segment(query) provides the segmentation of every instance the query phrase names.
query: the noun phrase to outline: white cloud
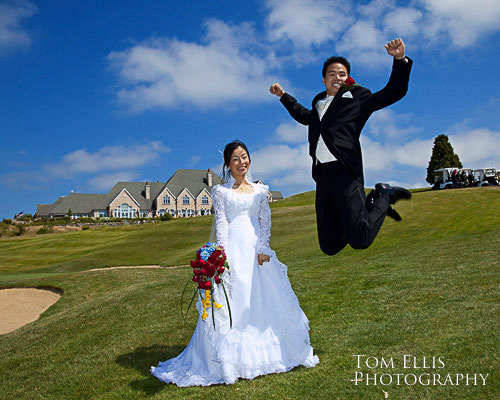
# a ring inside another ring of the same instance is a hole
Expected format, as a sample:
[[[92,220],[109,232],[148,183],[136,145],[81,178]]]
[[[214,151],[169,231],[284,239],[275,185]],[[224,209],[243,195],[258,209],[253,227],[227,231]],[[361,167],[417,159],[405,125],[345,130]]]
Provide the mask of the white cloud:
[[[388,33],[393,33],[397,36],[406,37],[413,37],[422,34],[422,25],[421,20],[424,14],[422,11],[412,8],[401,7],[395,9],[384,16],[383,23],[384,31]]]
[[[283,123],[279,125],[276,129],[276,134],[279,139],[285,142],[290,143],[302,143],[307,141],[307,127],[298,123],[293,122],[291,123]]]
[[[313,182],[311,176],[311,160],[308,154],[308,144],[295,145],[279,144],[272,144],[252,152],[252,165],[251,167],[254,177],[260,179],[274,187],[278,187],[282,190],[287,192],[293,188],[307,186],[311,186]]]
[[[28,1],[18,0],[20,1],[12,1],[4,4],[0,4],[0,52],[17,47],[28,47],[31,43],[31,39],[27,31],[22,25],[23,20],[31,17],[38,11],[37,7],[32,3]]]
[[[106,58],[120,79],[117,94],[118,100],[130,110],[137,112],[155,108],[172,109],[190,106],[206,109],[235,107],[242,102],[246,103],[272,101],[267,90],[270,83],[284,80],[277,77],[280,67],[292,59],[300,64],[316,62],[320,54],[331,55],[333,50],[351,59],[356,68],[372,69],[390,65],[392,58],[388,56],[382,44],[401,35],[412,52],[423,51],[446,42],[450,50],[471,46],[484,36],[500,29],[500,3],[496,0],[480,0],[476,3],[465,0],[414,0],[403,6],[398,6],[396,0],[374,0],[354,8],[351,2],[336,0],[266,0],[266,33],[256,31],[253,24],[245,22],[235,26],[213,18],[205,22],[206,34],[201,42],[189,42],[173,38],[154,38],[135,44],[124,50],[111,52]]]
[[[143,43],[137,44],[126,50],[113,52],[107,57],[122,79],[123,88],[118,92],[118,99],[136,112],[152,108],[185,108],[187,104],[202,108],[213,108],[228,104],[233,105],[235,101],[271,101],[268,91],[269,84],[278,79],[271,72],[275,66],[275,62],[272,49],[261,44],[250,24],[244,23],[238,26],[233,26],[212,18],[205,23],[207,31],[206,44],[201,44],[166,38],[151,39]]]
[[[454,46],[459,48],[469,46],[475,43],[480,37],[496,31],[500,29],[500,3],[496,0],[477,0],[473,2],[466,0],[420,0],[427,13],[426,17],[429,25],[433,28],[432,30],[450,37]]]
[[[364,131],[376,137],[387,137],[392,139],[399,138],[418,132],[420,129],[409,124],[412,118],[411,114],[399,114],[390,109],[383,109],[374,113],[370,118]]]
[[[374,21],[360,20],[351,25],[343,36],[341,41],[337,43],[336,49],[339,53],[347,55],[351,61],[365,68],[372,68],[387,64],[391,61],[383,45],[388,41],[383,31],[376,27]]]
[[[485,168],[489,167],[500,168],[500,132],[496,132],[483,128],[480,128],[457,132],[448,136],[456,154],[458,154],[464,167],[473,168]]]
[[[169,152],[169,148],[165,146],[159,141],[153,141],[143,144],[135,144],[128,147],[120,145],[116,146],[106,146],[93,153],[89,152],[85,149],[81,149],[64,155],[61,161],[57,163],[44,166],[44,170],[51,175],[56,176],[65,176],[77,174],[88,174],[119,170],[129,170],[133,168],[142,166],[156,160],[163,154]]]
[[[269,9],[269,14],[266,20],[268,28],[268,36],[271,41],[286,40],[291,40],[295,45],[301,49],[306,48],[312,45],[319,45],[328,41],[337,39],[339,35],[348,25],[352,19],[349,2],[329,0],[268,0],[267,5]]]
[[[191,166],[195,166],[201,159],[202,157],[199,155],[194,155],[190,157],[190,164]]]
[[[170,151],[168,147],[164,146],[160,141],[152,141],[142,144],[135,144],[128,146],[106,146],[94,152],[90,152],[85,149],[76,150],[63,156],[59,162],[43,165],[39,167],[32,167],[28,170],[15,170],[0,176],[0,183],[13,188],[31,188],[35,185],[46,184],[63,179],[83,182],[85,175],[89,179],[87,183],[92,187],[98,189],[109,189],[111,185],[120,180],[124,181],[136,179],[138,176],[137,169],[156,161]]]
[[[97,190],[105,191],[109,191],[117,182],[122,182],[133,181],[137,178],[138,174],[132,171],[119,171],[121,172],[108,173],[99,175],[93,178],[88,181],[89,186]]]
[[[459,49],[473,45],[481,38],[500,29],[500,2],[496,0],[480,0],[473,2],[466,0],[414,0],[402,7],[394,0],[373,0],[363,5],[351,6],[351,2],[328,0],[311,1],[289,0],[267,0],[269,11],[266,22],[270,40],[283,44],[290,40],[294,46],[291,57],[302,61],[311,55],[311,47],[334,45],[337,52],[344,54],[364,68],[374,68],[389,63],[383,44],[396,37],[403,37],[412,50],[426,50],[430,47],[441,46],[444,41],[450,50]],[[300,57],[306,48],[306,56]],[[312,57],[309,62],[316,61]]]

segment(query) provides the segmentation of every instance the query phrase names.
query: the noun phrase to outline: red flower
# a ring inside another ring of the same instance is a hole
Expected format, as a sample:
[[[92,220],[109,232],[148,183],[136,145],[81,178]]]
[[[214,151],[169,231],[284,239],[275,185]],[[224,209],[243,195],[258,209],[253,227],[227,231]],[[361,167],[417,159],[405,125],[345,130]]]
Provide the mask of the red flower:
[[[206,268],[205,266],[206,274],[209,277],[213,277],[215,273],[215,267],[213,266],[207,266]]]
[[[217,276],[215,276],[214,280],[216,284],[219,284],[223,281]]]
[[[222,259],[217,260],[216,267],[219,268],[224,266],[225,262],[225,260],[221,258]]]
[[[211,288],[211,283],[210,281],[200,282],[202,281],[198,282],[198,288],[207,290]]]
[[[219,250],[215,250],[212,254],[213,256],[217,258],[221,256],[222,252]]]
[[[350,76],[345,80],[344,85],[346,86],[350,86],[355,84],[356,83],[354,79]]]
[[[200,278],[198,275],[194,275],[192,279],[193,282],[197,282],[201,279]]]
[[[201,271],[197,269],[194,269],[193,271],[194,275],[199,276],[197,275],[201,275]]]
[[[225,268],[224,267],[220,267],[217,269],[217,272],[218,274],[222,274],[225,270]]]

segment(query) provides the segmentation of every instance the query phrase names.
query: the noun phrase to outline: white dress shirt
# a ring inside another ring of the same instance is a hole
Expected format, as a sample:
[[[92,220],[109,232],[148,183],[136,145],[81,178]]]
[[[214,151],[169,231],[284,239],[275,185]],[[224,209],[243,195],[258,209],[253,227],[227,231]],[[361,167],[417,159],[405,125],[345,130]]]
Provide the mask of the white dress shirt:
[[[324,142],[324,141],[320,133],[316,149],[316,156],[317,162],[325,163],[337,160],[335,156],[331,153]],[[322,119],[325,113],[333,100],[334,96],[328,96],[323,99],[318,101],[315,106],[318,112],[320,121]]]

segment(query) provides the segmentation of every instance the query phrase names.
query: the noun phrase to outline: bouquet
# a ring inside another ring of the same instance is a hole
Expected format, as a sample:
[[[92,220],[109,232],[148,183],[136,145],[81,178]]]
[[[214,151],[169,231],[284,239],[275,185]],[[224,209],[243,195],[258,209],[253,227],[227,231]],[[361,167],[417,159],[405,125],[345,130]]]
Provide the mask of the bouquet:
[[[229,302],[227,294],[222,277],[222,275],[226,269],[229,271],[229,267],[223,246],[218,246],[214,243],[207,243],[196,252],[196,259],[191,261],[190,264],[193,269],[193,276],[191,280],[187,282],[182,295],[181,302],[181,313],[185,321],[185,318],[182,309],[182,302],[185,290],[190,281],[196,282],[197,286],[195,289],[186,313],[188,312],[197,293],[200,297],[203,308],[202,319],[205,320],[208,316],[207,309],[212,306],[212,317],[214,329],[215,325],[214,308],[219,310],[222,306],[214,301],[213,296],[214,288],[218,285],[222,286],[228,308],[230,320],[230,325],[232,328],[232,320]]]

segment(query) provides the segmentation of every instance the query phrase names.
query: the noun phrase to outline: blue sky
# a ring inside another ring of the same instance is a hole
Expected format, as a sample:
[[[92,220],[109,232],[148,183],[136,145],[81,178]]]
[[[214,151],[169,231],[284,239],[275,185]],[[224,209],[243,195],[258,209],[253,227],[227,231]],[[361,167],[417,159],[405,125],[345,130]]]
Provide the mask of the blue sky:
[[[70,192],[106,193],[117,180],[165,181],[179,168],[212,168],[221,173],[221,151],[226,143],[236,138],[246,142],[251,152],[253,175],[288,195],[313,189],[305,128],[293,122],[276,97],[268,94],[268,86],[276,81],[308,107],[315,94],[322,90],[321,67],[325,58],[336,53],[350,58],[353,78],[374,91],[383,87],[390,73],[391,59],[382,46],[396,36],[405,39],[407,55],[415,60],[408,95],[398,103],[373,115],[363,132],[362,141],[366,182],[369,187],[380,180],[412,187],[425,187],[425,176],[434,137],[445,132],[466,167],[500,167],[500,78],[500,2],[493,0],[338,1],[334,0],[185,1],[113,1],[46,1],[0,1],[0,144],[2,151],[0,166],[0,218],[11,217],[16,211],[35,212],[37,203],[51,203]]]

